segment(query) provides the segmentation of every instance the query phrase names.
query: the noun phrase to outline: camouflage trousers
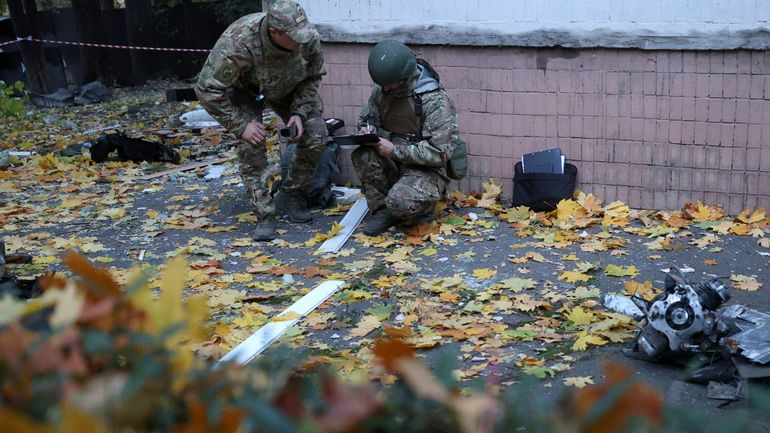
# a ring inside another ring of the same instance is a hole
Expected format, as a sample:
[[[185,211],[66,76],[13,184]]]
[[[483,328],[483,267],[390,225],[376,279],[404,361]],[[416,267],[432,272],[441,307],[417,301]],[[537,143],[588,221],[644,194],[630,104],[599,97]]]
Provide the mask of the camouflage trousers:
[[[372,146],[359,146],[352,154],[352,161],[371,212],[374,213],[386,207],[395,217],[405,220],[410,220],[432,211],[437,203],[446,193],[447,182],[441,175],[430,169],[423,169],[405,166],[392,160],[380,157]]]
[[[268,146],[270,142],[269,138],[264,142],[254,145],[241,140],[238,145],[239,171],[246,190],[247,198],[255,214],[260,219],[275,214],[275,209],[270,189],[272,182],[279,172],[278,159],[269,157]],[[287,178],[281,183],[281,190],[289,194],[295,194],[304,195],[309,189],[316,166],[327,140],[328,135],[325,123],[320,114],[313,112],[303,124],[304,128],[304,134],[297,143],[297,150],[294,154],[290,164]],[[285,124],[289,119],[288,106],[281,101],[277,102],[271,101],[271,105],[276,114],[282,118]],[[255,119],[262,121],[261,117],[255,114]]]

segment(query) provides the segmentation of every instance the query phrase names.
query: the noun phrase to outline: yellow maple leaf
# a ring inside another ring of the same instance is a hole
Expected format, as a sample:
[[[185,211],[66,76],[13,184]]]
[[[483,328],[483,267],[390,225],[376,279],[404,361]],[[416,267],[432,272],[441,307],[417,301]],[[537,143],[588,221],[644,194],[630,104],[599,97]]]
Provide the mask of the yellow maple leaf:
[[[589,345],[601,346],[607,344],[606,340],[600,336],[592,334],[588,334],[587,332],[583,331],[579,335],[572,347],[572,350],[585,351]]]
[[[656,295],[651,281],[648,280],[643,283],[641,283],[634,281],[628,281],[624,282],[624,293],[630,296],[636,294],[641,295],[644,299],[649,300],[653,299]]]
[[[474,269],[473,274],[474,278],[481,280],[485,280],[490,278],[496,275],[498,271],[487,268],[482,268],[478,269]]]
[[[595,384],[591,376],[586,376],[584,377],[569,377],[564,379],[563,382],[565,386],[573,386],[579,388],[584,388],[585,386]]]
[[[764,284],[758,282],[755,277],[750,277],[743,275],[738,275],[732,274],[730,280],[734,283],[733,285],[736,289],[752,292],[759,290]]]
[[[337,222],[334,222],[331,228],[328,232],[324,233],[318,233],[304,244],[306,247],[310,247],[314,246],[319,243],[323,242],[334,237],[341,232],[345,227]]]
[[[268,318],[263,313],[255,311],[247,311],[243,316],[238,318],[234,319],[232,323],[238,327],[249,329],[252,329],[260,327],[267,323]]]
[[[578,214],[583,210],[580,204],[573,200],[568,200],[562,199],[557,205],[556,214],[557,220],[562,221],[566,221],[571,218],[578,218],[583,215]]]
[[[125,208],[120,207],[122,208],[112,208],[105,210],[105,214],[111,218],[114,219],[119,219],[125,217],[126,213],[126,212]]]
[[[580,191],[578,195],[577,201],[588,213],[592,215],[601,212],[601,201],[592,194],[586,195],[584,192]]]
[[[37,163],[39,167],[45,170],[53,170],[57,168],[61,161],[51,153],[38,157]]]
[[[579,306],[574,308],[567,314],[566,318],[571,321],[578,326],[588,325],[595,319],[595,315],[590,311],[585,311]]]
[[[699,201],[694,204],[695,210],[690,212],[691,216],[696,221],[715,221],[720,219],[724,216],[724,212],[721,209],[714,206],[705,205]]]
[[[33,263],[36,264],[51,264],[57,261],[57,258],[54,256],[48,256],[40,257],[37,256],[33,257]]]
[[[765,219],[765,208],[760,208],[752,212],[752,211],[748,209],[744,210],[738,217],[738,220],[742,222],[747,224],[751,224],[759,222]]]
[[[495,199],[501,195],[502,191],[502,181],[497,181],[491,178],[482,184],[482,189],[483,187],[482,199]]]
[[[368,315],[361,319],[354,329],[351,330],[349,334],[350,337],[363,337],[367,335],[371,332],[381,327],[382,325],[381,321],[374,315]]]
[[[290,310],[288,310],[278,316],[275,317],[270,320],[272,322],[282,322],[296,320],[300,318],[300,316],[297,312]]]
[[[584,282],[589,281],[592,277],[578,271],[565,271],[557,278],[560,280],[565,280],[570,283],[574,283],[579,281]]]

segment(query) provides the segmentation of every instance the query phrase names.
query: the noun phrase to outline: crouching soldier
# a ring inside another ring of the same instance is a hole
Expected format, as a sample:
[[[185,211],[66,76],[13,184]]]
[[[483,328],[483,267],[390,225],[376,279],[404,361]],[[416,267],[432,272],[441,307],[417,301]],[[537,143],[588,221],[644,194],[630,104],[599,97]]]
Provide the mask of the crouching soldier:
[[[323,107],[319,92],[321,78],[325,73],[323,56],[317,32],[308,20],[304,10],[292,0],[274,0],[266,13],[257,13],[242,17],[228,27],[214,46],[199,76],[196,92],[203,107],[227,129],[241,139],[238,147],[239,167],[248,198],[258,220],[254,235],[255,240],[269,240],[275,238],[276,222],[274,214],[276,207],[285,213],[291,221],[301,223],[313,221],[308,212],[305,195],[313,176],[316,164],[327,141],[327,131],[322,115]],[[287,177],[273,201],[268,185],[267,154],[261,104],[259,95],[263,95],[266,101],[288,126],[297,128],[295,139],[298,148],[291,161]]]
[[[380,138],[376,144],[359,146],[352,154],[352,160],[372,214],[362,232],[371,236],[377,235],[402,222],[411,222],[414,218],[433,211],[437,202],[445,196],[450,178],[462,178],[465,168],[467,151],[464,142],[460,139],[454,106],[445,91],[441,88],[438,75],[427,62],[417,59],[412,51],[402,43],[394,40],[386,40],[377,44],[371,52],[368,61],[368,69],[375,86],[361,116],[361,133],[376,133]],[[456,161],[455,167],[450,163]]]

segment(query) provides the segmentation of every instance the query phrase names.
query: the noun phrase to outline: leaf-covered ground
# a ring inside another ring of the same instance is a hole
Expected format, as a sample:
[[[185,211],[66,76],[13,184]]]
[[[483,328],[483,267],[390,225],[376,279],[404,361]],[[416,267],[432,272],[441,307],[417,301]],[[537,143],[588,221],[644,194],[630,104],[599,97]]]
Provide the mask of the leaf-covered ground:
[[[687,275],[695,281],[716,276],[730,278],[734,301],[766,310],[770,219],[762,208],[727,217],[718,207],[694,202],[675,212],[630,210],[623,202],[603,203],[600,198],[584,194],[560,204],[557,211],[544,215],[499,203],[500,185],[491,179],[480,192],[468,195],[455,192],[432,220],[376,238],[357,233],[338,254],[316,254],[319,243],[337,230],[346,206],[316,211],[311,226],[281,222],[280,239],[268,244],[251,241],[254,220],[246,204],[235,164],[231,162],[220,179],[204,180],[207,168],[169,174],[148,181],[137,178],[175,166],[113,162],[95,165],[76,144],[96,138],[100,129],[119,125],[130,134],[173,144],[185,158],[182,165],[232,155],[232,138],[217,129],[198,131],[167,128],[166,119],[191,107],[163,100],[163,82],[143,88],[120,90],[112,102],[72,109],[38,111],[24,120],[4,121],[0,128],[0,150],[35,150],[39,155],[11,159],[15,166],[0,173],[0,233],[8,253],[31,253],[35,263],[12,268],[19,276],[34,276],[48,270],[60,270],[59,260],[66,248],[75,248],[125,281],[135,267],[161,265],[181,253],[189,258],[188,294],[206,294],[212,313],[209,343],[193,349],[206,356],[219,357],[325,279],[345,279],[347,286],[287,333],[283,343],[307,349],[345,374],[356,376],[367,366],[373,379],[387,383],[395,379],[373,363],[372,343],[383,334],[402,337],[430,358],[435,347],[455,343],[463,360],[460,378],[480,378],[505,385],[529,374],[543,379],[543,391],[599,382],[599,360],[609,358],[625,362],[679,403],[715,406],[705,400],[705,387],[682,385],[680,368],[624,359],[619,350],[628,347],[637,327],[630,318],[604,309],[599,296],[608,292],[641,293],[650,298],[663,287],[663,268],[678,266],[695,270]]]

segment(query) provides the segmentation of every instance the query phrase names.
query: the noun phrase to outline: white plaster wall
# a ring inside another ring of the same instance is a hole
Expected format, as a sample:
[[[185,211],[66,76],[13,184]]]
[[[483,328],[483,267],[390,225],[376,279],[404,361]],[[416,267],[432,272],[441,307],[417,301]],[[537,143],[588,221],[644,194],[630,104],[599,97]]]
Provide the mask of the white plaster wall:
[[[398,37],[406,42],[421,43],[474,45],[593,46],[659,48],[664,45],[674,48],[770,48],[770,0],[299,0],[326,41],[371,42],[386,36]]]

